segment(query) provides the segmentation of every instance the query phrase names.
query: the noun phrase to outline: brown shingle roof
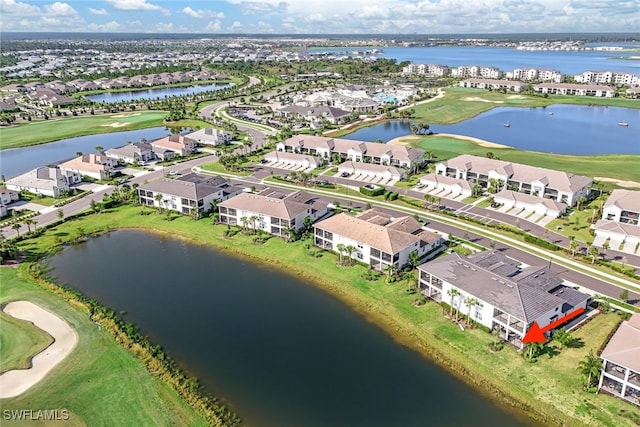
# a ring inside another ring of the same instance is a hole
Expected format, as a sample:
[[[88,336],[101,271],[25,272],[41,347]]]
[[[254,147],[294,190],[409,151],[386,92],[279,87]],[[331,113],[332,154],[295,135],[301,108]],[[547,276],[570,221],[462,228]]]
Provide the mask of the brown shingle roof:
[[[608,360],[637,372],[640,372],[640,314],[632,314],[631,320],[623,321],[601,354],[601,357]]]

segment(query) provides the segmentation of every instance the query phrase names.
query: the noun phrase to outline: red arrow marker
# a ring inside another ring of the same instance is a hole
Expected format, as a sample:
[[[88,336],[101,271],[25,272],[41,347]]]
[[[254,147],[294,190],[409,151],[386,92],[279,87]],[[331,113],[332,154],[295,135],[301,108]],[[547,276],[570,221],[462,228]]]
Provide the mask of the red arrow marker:
[[[546,340],[544,333],[582,314],[586,310],[583,308],[579,308],[559,319],[549,324],[543,328],[540,328],[537,322],[534,322],[525,335],[522,341],[523,343],[536,342],[544,343]]]

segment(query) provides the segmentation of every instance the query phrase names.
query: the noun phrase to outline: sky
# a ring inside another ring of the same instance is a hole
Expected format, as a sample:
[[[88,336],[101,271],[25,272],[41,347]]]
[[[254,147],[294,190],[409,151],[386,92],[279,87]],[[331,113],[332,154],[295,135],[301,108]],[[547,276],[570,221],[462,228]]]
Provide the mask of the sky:
[[[35,0],[0,0],[0,31],[62,32],[188,33],[233,34],[402,34],[517,33],[601,32],[640,32],[640,0],[179,0],[77,0],[57,1]]]

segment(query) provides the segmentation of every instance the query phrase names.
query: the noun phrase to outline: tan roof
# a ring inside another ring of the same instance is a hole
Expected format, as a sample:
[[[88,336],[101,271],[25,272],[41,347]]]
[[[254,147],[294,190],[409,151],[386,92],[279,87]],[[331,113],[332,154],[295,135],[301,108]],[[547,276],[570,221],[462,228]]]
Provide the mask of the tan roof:
[[[310,155],[294,153],[279,151],[273,151],[268,153],[263,157],[267,160],[275,160],[273,161],[281,160],[279,161],[286,160],[299,161],[306,160],[312,164],[316,164],[317,162],[316,158]]]
[[[437,235],[421,229],[421,225],[413,218],[408,216],[393,218],[375,209],[370,209],[354,217],[343,213],[338,214],[317,223],[315,227],[362,243],[390,254],[394,254],[420,241],[432,242],[438,239]]]
[[[362,153],[367,156],[378,157],[385,155],[401,160],[421,159],[424,154],[423,150],[405,146],[382,144],[371,142],[334,138],[330,138],[310,135],[296,135],[284,141],[284,146],[301,147],[310,149],[329,148],[338,153],[347,154],[350,149]]]
[[[473,83],[481,83],[493,85],[518,86],[525,86],[526,84],[519,81],[507,80],[492,79],[486,78],[471,78],[464,80],[464,82]]]
[[[614,334],[602,353],[601,358],[606,359],[617,364],[630,369],[636,372],[640,372],[640,314],[632,314],[631,320],[623,321],[618,329]]]
[[[405,174],[404,170],[393,166],[382,165],[369,163],[359,162],[347,161],[338,165],[339,169],[350,168],[355,171],[359,170],[364,171],[383,172],[387,171],[394,175],[401,176]]]
[[[554,170],[530,166],[477,156],[464,154],[444,162],[447,167],[462,170],[469,170],[480,173],[487,174],[491,171],[507,176],[511,179],[522,182],[529,183],[536,181],[540,181],[556,189],[573,193],[583,188],[592,182],[591,178]]]
[[[640,226],[608,220],[599,220],[593,227],[598,231],[603,231],[617,233],[625,235],[640,237]]]
[[[502,190],[495,194],[493,198],[501,198],[513,200],[518,202],[525,203],[532,205],[542,204],[545,208],[556,210],[561,212],[566,209],[566,204],[553,200],[532,195],[509,190]]]
[[[472,190],[470,183],[464,180],[451,177],[444,175],[439,175],[434,173],[430,173],[420,179],[420,182],[424,184],[431,182],[434,182],[438,184],[449,185],[453,185],[458,184],[462,188]]]
[[[566,83],[542,83],[534,86],[537,88],[545,88],[543,87],[551,88],[555,88],[562,89],[562,88],[579,90],[604,91],[615,91],[615,89],[609,86],[603,85],[584,84]]]
[[[106,171],[111,168],[103,163],[109,163],[113,160],[105,156],[94,154],[85,154],[80,156],[66,162],[62,163],[58,166],[69,169],[73,169],[89,171]]]
[[[627,190],[623,189],[615,189],[611,194],[605,203],[604,207],[612,206],[616,206],[621,209],[631,211],[640,212],[640,191]]]
[[[219,204],[219,206],[256,213],[289,220],[296,218],[299,215],[313,209],[318,209],[317,198],[304,192],[298,191],[282,198],[276,197],[272,197],[261,194],[242,193]]]
[[[165,137],[152,142],[151,144],[159,146],[165,148],[177,150],[181,150],[185,149],[189,146],[195,145],[195,141],[188,137],[181,135],[177,134]]]

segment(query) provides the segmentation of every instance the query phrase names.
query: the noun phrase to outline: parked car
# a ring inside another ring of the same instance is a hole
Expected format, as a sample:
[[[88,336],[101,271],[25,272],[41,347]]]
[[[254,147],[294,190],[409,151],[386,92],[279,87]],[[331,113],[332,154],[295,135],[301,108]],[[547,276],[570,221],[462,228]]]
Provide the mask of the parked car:
[[[168,173],[168,175],[173,176],[174,176],[178,175],[178,172],[174,170],[170,170]]]
[[[341,177],[348,177],[349,175],[349,173],[347,172],[342,172],[341,175]]]

